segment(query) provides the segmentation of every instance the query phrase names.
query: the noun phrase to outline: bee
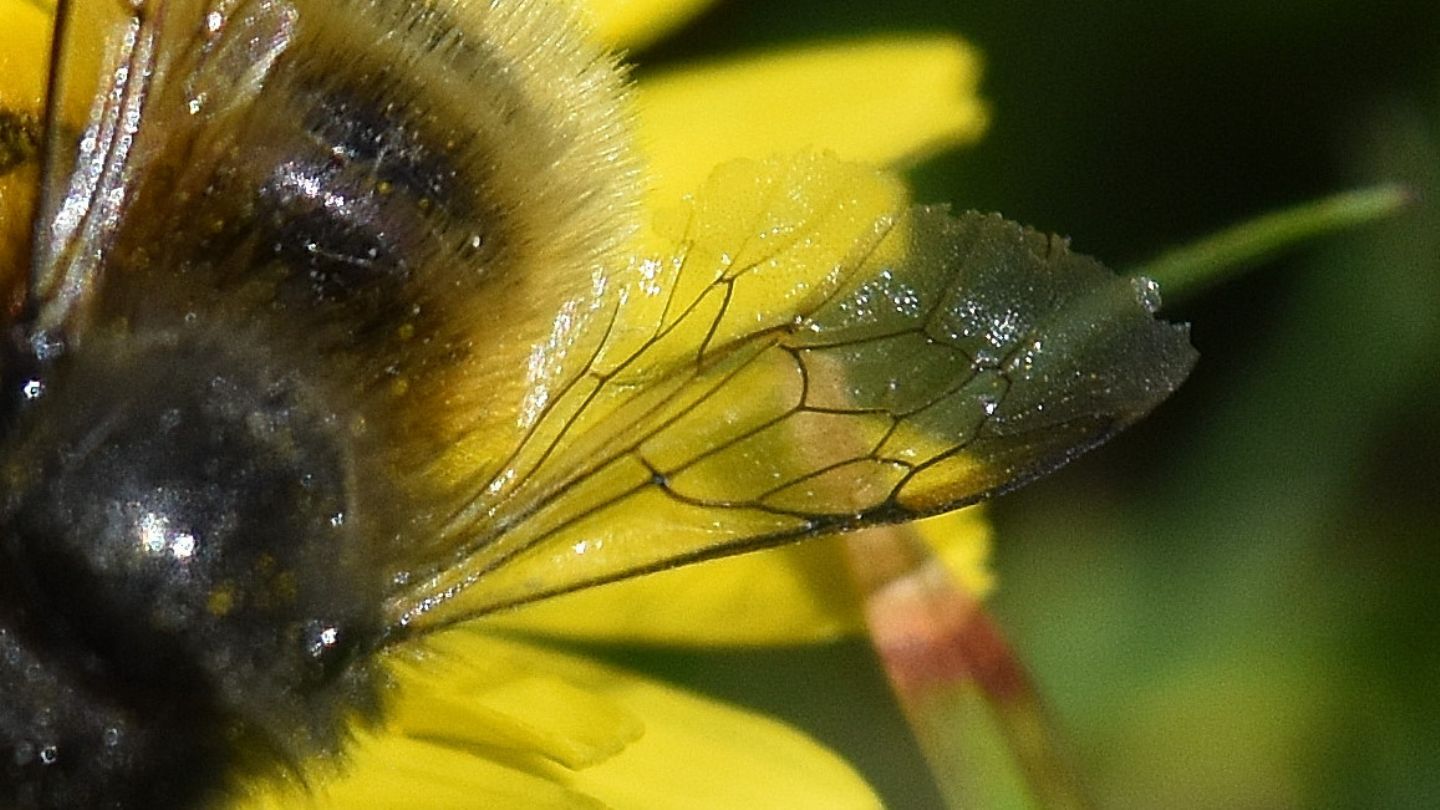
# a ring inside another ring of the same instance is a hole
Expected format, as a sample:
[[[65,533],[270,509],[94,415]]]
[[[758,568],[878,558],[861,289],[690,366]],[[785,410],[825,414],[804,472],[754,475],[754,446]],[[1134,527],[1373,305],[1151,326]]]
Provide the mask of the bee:
[[[240,781],[344,750],[346,727],[382,716],[387,678],[377,656],[458,623],[559,593],[694,561],[945,511],[998,493],[1057,467],[1146,413],[1183,381],[1194,359],[1184,329],[1154,319],[1153,288],[1112,274],[1055,239],[989,216],[910,206],[892,179],[819,156],[726,167],[696,196],[666,253],[640,255],[642,173],[628,146],[626,86],[618,62],[588,41],[570,9],[535,0],[71,0],[59,4],[33,232],[25,257],[0,270],[20,291],[5,324],[0,396],[0,805],[23,807],[196,807],[216,801]],[[7,172],[33,158],[15,149]]]

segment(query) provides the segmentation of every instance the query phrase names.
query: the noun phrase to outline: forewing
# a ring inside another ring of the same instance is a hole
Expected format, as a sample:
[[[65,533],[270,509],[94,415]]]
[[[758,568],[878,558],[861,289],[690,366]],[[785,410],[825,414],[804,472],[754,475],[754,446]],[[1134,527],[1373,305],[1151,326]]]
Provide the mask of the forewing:
[[[468,540],[455,566],[391,603],[394,620],[421,630],[595,583],[819,534],[914,518],[975,502],[1056,468],[1146,413],[1180,384],[1195,359],[1184,328],[1155,321],[1152,285],[1115,276],[1092,260],[1069,252],[1065,242],[989,216],[910,206],[893,179],[823,157],[732,166],[719,172],[681,221],[680,249],[668,260],[645,265],[619,296],[607,332],[584,372],[550,404],[535,431],[448,531]]]
[[[79,340],[88,321],[88,302],[100,293],[101,269],[118,242],[159,241],[174,219],[136,210],[136,197],[143,180],[167,179],[204,134],[221,134],[225,118],[253,103],[269,68],[292,41],[295,13],[289,5],[277,2],[217,5],[198,0],[149,0],[135,4],[77,0],[59,4],[47,115],[43,183],[31,295],[39,312],[35,330],[59,340]],[[176,208],[193,201],[179,198],[170,202]]]

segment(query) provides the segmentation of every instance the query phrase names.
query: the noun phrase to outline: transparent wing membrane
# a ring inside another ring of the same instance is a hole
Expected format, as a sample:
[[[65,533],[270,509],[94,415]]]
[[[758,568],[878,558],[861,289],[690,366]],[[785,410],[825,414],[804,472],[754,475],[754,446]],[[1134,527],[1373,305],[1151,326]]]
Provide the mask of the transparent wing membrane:
[[[1154,320],[1151,291],[1069,251],[1064,242],[994,217],[910,206],[893,179],[824,157],[786,163],[736,164],[719,173],[681,218],[676,256],[641,266],[615,294],[614,312],[584,371],[560,391],[505,469],[448,530],[470,538],[457,565],[393,605],[397,621],[422,629],[591,584],[816,534],[914,518],[974,502],[1048,472],[1142,416],[1180,384],[1195,359],[1184,328]]]

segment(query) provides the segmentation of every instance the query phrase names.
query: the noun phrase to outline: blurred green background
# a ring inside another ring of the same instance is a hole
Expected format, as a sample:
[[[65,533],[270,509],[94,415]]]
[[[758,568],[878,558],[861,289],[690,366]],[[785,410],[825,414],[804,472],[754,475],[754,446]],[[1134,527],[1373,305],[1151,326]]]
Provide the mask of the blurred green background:
[[[727,0],[673,39],[636,56],[640,70],[708,55],[880,31],[954,31],[983,49],[993,124],[981,144],[922,166],[913,174],[921,199],[990,210],[1073,237],[1077,248],[1122,269],[1231,222],[1332,191],[1398,178],[1421,195],[1414,209],[1387,224],[1322,240],[1167,313],[1191,323],[1202,360],[1187,386],[1142,425],[1061,473],[995,504],[1001,592],[993,608],[1035,673],[1100,805],[1116,808],[1440,807],[1440,384],[1440,3],[1307,0],[1070,3],[1035,0]],[[939,804],[863,643],[821,649],[728,654],[628,651],[621,660],[790,719],[847,754],[897,808]]]

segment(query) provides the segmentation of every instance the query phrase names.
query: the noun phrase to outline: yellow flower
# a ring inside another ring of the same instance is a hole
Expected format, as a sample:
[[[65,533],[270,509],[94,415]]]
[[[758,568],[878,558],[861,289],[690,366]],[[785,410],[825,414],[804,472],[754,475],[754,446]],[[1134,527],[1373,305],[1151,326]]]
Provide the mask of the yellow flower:
[[[715,807],[836,808],[877,806],[878,798],[846,763],[801,733],[769,719],[538,643],[541,636],[704,645],[752,645],[824,641],[856,632],[863,626],[857,597],[833,540],[680,569],[569,595],[439,634],[420,651],[392,657],[398,685],[393,708],[380,728],[359,732],[341,771],[316,775],[310,793],[260,787],[240,805],[285,808],[303,800],[335,807]],[[942,36],[836,43],[677,69],[649,77],[636,90],[636,137],[647,168],[649,206],[661,210],[699,186],[714,167],[730,159],[825,149],[853,161],[902,165],[979,136],[986,116],[975,94],[978,58],[962,42]],[[0,106],[38,113],[49,16],[27,0],[0,0],[0,15],[10,27],[0,52]],[[590,0],[589,9],[598,33],[620,49],[647,43],[707,4],[702,0]],[[983,569],[987,528],[973,509],[939,523],[941,554],[977,593],[989,587]],[[33,174],[0,176],[0,267],[14,267],[34,184]]]

